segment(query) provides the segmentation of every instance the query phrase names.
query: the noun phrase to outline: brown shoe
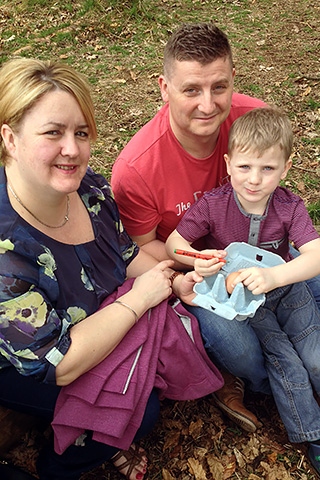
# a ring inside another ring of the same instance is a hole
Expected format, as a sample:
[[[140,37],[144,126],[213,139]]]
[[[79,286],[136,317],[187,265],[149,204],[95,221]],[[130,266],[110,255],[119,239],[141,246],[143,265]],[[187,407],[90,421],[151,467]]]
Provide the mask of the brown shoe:
[[[255,432],[257,428],[261,428],[262,424],[253,413],[246,408],[243,403],[244,393],[244,384],[241,379],[226,372],[221,372],[225,382],[224,386],[213,394],[213,396],[217,404],[226,414],[226,415],[243,429],[249,432]]]

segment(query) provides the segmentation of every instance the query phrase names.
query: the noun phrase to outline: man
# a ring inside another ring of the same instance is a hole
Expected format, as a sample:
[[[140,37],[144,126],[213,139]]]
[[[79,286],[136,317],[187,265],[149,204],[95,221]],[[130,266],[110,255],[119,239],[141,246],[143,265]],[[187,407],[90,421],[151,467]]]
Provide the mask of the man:
[[[228,37],[212,23],[183,25],[174,32],[166,45],[164,55],[164,73],[158,79],[164,106],[128,143],[114,164],[111,183],[123,222],[128,232],[141,248],[160,260],[167,258],[164,243],[186,211],[204,192],[223,183],[227,175],[223,154],[227,153],[228,132],[235,119],[254,108],[266,106],[263,101],[233,92],[235,71]],[[232,373],[224,373],[225,385],[215,396],[218,404],[233,420],[248,431],[254,431],[261,425],[255,415],[246,409],[243,403],[244,385],[240,377],[247,380],[251,390],[270,393],[266,370],[259,342],[250,326],[243,322],[231,322],[222,328],[218,320],[209,325],[201,320],[200,307],[191,307],[198,318],[205,346],[210,358],[222,369]],[[231,336],[238,341],[230,343]]]

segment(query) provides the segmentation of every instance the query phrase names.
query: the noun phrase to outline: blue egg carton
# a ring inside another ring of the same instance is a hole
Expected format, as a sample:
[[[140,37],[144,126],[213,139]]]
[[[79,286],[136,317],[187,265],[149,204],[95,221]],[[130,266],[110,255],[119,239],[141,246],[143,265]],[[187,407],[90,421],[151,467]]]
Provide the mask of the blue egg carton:
[[[225,249],[228,253],[226,258],[227,262],[221,270],[216,274],[206,278],[200,283],[195,284],[194,291],[197,294],[193,301],[196,304],[211,311],[220,316],[229,320],[234,320],[242,321],[248,318],[253,317],[256,311],[265,301],[265,294],[253,295],[251,291],[240,282],[235,287],[231,295],[228,294],[225,283],[226,277],[232,272],[245,268],[256,266],[264,268],[278,265],[285,262],[280,256],[257,247],[255,247],[243,242],[233,242]]]

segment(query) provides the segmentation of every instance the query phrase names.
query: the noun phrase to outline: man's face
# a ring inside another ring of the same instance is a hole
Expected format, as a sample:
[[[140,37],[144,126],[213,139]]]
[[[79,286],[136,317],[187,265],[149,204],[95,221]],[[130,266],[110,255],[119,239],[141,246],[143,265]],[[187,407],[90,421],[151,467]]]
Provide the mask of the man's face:
[[[163,100],[169,102],[170,118],[171,127],[178,140],[182,145],[190,143],[191,138],[194,142],[218,137],[220,126],[229,114],[233,90],[233,82],[235,73],[229,58],[220,58],[206,65],[202,65],[196,61],[174,61],[169,78],[160,75],[159,83]]]

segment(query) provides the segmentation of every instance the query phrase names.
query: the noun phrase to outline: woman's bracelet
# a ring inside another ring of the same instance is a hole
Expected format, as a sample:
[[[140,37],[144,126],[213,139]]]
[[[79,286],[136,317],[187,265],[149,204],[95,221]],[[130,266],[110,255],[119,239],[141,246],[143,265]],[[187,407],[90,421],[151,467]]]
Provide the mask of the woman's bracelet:
[[[115,300],[114,303],[117,303],[125,307],[130,310],[133,314],[135,318],[135,323],[137,323],[139,319],[138,315],[134,309],[132,307],[125,303],[119,300]]]
[[[175,273],[174,271],[170,277],[169,276],[170,283],[171,288],[173,288],[173,283],[176,277],[180,275],[184,275],[184,273],[180,271],[175,271]]]

